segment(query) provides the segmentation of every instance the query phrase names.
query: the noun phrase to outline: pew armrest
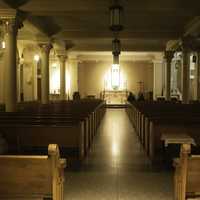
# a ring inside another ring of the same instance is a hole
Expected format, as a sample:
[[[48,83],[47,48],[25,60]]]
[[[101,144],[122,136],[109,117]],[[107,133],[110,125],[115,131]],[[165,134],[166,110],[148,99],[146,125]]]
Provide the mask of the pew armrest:
[[[175,200],[179,200],[180,199],[181,185],[181,169],[180,160],[179,158],[175,158],[173,161],[173,167],[175,168],[174,179],[174,198]]]
[[[63,182],[64,184],[64,169],[66,166],[66,161],[65,159],[61,159],[60,157],[58,145],[54,144],[50,144],[48,148],[48,153],[52,163],[52,173],[53,181],[52,185],[53,191],[53,200],[63,200],[64,187]]]

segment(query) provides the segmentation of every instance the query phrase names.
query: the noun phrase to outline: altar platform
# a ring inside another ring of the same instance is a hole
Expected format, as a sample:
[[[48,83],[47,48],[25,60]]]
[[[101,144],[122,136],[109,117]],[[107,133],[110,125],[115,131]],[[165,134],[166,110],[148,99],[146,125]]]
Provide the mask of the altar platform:
[[[126,105],[127,98],[128,94],[128,91],[120,90],[112,90],[110,91],[103,91],[103,98],[106,102],[107,107],[113,107],[111,108],[117,107],[115,108],[125,107]]]

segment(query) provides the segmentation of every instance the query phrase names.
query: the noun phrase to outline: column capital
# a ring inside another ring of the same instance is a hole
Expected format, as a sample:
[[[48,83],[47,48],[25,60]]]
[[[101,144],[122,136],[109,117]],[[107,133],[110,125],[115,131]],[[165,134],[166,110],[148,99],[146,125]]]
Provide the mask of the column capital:
[[[61,55],[57,55],[58,58],[60,62],[65,62],[68,58],[68,56],[66,55],[59,54]]]
[[[67,52],[66,50],[61,49],[57,49],[56,52],[56,54],[60,62],[64,62],[68,59]]]
[[[154,59],[152,60],[152,64],[155,64],[153,65],[158,64],[163,64],[163,60],[159,60]]]
[[[39,46],[40,48],[42,53],[49,54],[51,49],[53,48],[52,44],[50,43],[40,43]]]
[[[69,57],[69,61],[72,62],[79,62],[79,60],[77,56],[70,55]]]
[[[23,26],[23,21],[25,18],[26,17],[25,14],[20,11],[14,9],[8,10],[6,9],[2,10],[1,8],[0,13],[0,20],[2,25],[3,23],[4,27],[5,33],[17,33],[18,29],[22,28]]]
[[[23,27],[23,24],[21,20],[17,18],[7,18],[6,20],[6,18],[2,20],[2,22],[4,26],[4,28],[5,34],[9,33],[13,33],[17,34],[18,30],[19,29]]]
[[[172,60],[174,56],[174,51],[168,51],[170,50],[166,51],[165,50],[164,57],[166,60],[166,61],[171,63]]]

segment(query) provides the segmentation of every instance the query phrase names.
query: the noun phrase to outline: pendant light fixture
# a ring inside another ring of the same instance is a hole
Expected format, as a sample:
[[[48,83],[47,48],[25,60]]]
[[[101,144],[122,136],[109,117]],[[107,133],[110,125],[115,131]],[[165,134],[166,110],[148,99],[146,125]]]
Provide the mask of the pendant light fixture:
[[[110,8],[110,29],[115,32],[118,32],[123,30],[122,19],[122,15],[123,9],[122,7],[117,0],[114,0],[113,4]]]
[[[123,30],[122,19],[122,15],[123,7],[119,4],[118,0],[114,0],[112,5],[109,10],[110,10],[110,30],[113,32],[114,38],[112,42],[112,47],[113,61],[113,65],[119,65],[119,56],[121,52],[121,43],[119,39],[118,38],[119,32]]]
[[[112,42],[112,48],[113,60],[113,64],[118,65],[119,65],[119,56],[121,52],[121,45],[120,40],[116,39],[115,38]]]

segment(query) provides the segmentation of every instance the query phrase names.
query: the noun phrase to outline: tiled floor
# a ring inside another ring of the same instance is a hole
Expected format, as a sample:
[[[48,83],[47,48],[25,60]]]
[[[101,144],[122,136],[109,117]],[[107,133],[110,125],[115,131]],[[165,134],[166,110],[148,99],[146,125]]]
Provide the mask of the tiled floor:
[[[65,193],[65,200],[173,200],[173,176],[172,172],[162,171],[156,172],[151,166],[140,145],[137,137],[124,110],[122,109],[108,109],[99,129],[92,148],[91,152],[86,160],[80,170],[73,170],[66,172]]]

